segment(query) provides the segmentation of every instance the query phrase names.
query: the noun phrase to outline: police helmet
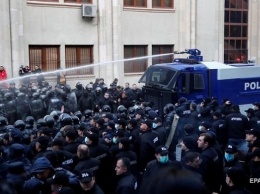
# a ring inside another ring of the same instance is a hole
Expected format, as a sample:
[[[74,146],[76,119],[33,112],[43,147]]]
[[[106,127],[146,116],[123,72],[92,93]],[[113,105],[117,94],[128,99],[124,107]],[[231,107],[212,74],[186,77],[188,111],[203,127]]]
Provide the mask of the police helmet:
[[[47,126],[49,127],[53,127],[53,126],[55,122],[54,118],[50,115],[46,115],[44,118],[45,121]]]
[[[108,89],[106,84],[103,84],[102,87],[102,89],[104,92],[108,90],[106,89]]]
[[[12,129],[14,129],[14,126],[12,125],[8,125],[4,126],[3,132],[4,131],[11,132]]]
[[[38,119],[36,123],[37,123],[37,127],[38,129],[42,127],[46,127],[46,122],[43,118],[39,118],[41,119]]]
[[[82,117],[82,115],[81,111],[77,111],[73,114],[79,118],[80,121]]]
[[[84,112],[84,116],[87,118],[90,118],[92,115],[92,110],[88,109],[87,108]]]
[[[103,90],[99,87],[96,87],[95,91],[97,92],[101,92]]]
[[[20,98],[24,98],[25,97],[25,93],[21,92],[20,92],[16,95]]]
[[[18,129],[23,130],[25,129],[25,122],[22,120],[17,120],[16,122],[15,120],[14,127]]]
[[[31,116],[27,116],[25,119],[25,123],[32,126],[32,124],[33,126],[35,121],[34,117]]]
[[[173,104],[169,103],[167,104],[166,104],[163,110],[164,114],[168,114],[169,113],[175,109]]]
[[[36,99],[40,97],[40,94],[38,92],[34,92],[32,96],[35,100]]]
[[[71,118],[73,122],[73,125],[78,125],[80,120],[79,119],[76,115],[72,115]]]
[[[53,111],[49,114],[56,120],[60,119],[59,118],[59,116],[57,112],[58,111]]]
[[[147,118],[151,120],[154,120],[157,116],[158,118],[158,115],[156,111],[152,110],[150,110],[147,115]]]
[[[0,127],[8,125],[8,121],[6,117],[0,116]]]
[[[4,96],[7,100],[12,99],[13,96],[11,92],[7,92]]]
[[[81,82],[77,82],[76,87],[78,90],[82,90],[83,88],[83,86]]]
[[[185,103],[186,101],[187,103],[187,98],[183,97],[182,97],[178,99],[178,103],[181,104]]]
[[[91,91],[93,88],[93,84],[87,84],[86,86],[86,90]]]
[[[42,82],[43,86],[43,87],[47,87],[47,89],[50,85],[49,82],[47,82],[46,80]]]
[[[108,105],[104,105],[102,108],[102,112],[105,113],[110,113],[111,111],[111,107]]]
[[[144,108],[145,114],[146,115],[148,115],[149,111],[153,110],[151,108],[151,107],[148,106]]]
[[[63,89],[65,93],[70,93],[71,91],[71,86],[67,84],[65,84],[64,89]]]
[[[48,97],[49,98],[51,98],[55,96],[55,95],[54,91],[47,91],[46,94]]]
[[[123,113],[127,114],[127,108],[126,110],[125,106],[121,105],[119,107],[118,105],[117,111],[118,113],[123,114]]]
[[[16,85],[15,82],[13,82],[13,81],[9,83],[10,87],[12,85]]]
[[[136,112],[140,110],[142,110],[144,109],[140,106],[142,105],[136,105],[138,104],[134,105],[134,106]]]
[[[119,105],[117,108],[117,112],[121,111],[119,110],[126,107],[123,106],[125,105]]]
[[[46,94],[48,90],[49,89],[45,87],[41,89],[41,94]]]
[[[62,113],[59,118],[60,121],[62,126],[68,125],[72,125],[72,119],[70,115],[66,113]]]
[[[135,116],[135,112],[136,112],[134,107],[129,107],[128,110],[128,114],[130,117],[134,117]]]
[[[33,86],[32,89],[33,92],[36,92],[38,88],[36,87],[38,86]]]

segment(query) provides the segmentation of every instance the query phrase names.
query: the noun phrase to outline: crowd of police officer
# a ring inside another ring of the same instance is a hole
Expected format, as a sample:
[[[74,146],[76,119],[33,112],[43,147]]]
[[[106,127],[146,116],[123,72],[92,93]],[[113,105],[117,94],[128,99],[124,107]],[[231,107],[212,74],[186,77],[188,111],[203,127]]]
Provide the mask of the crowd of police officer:
[[[254,109],[247,109],[247,116],[241,114],[238,106],[226,99],[221,104],[214,98],[205,98],[200,105],[181,97],[176,104],[169,103],[164,108],[162,119],[151,103],[143,101],[142,91],[134,84],[130,87],[129,83],[125,83],[124,87],[117,85],[117,78],[108,87],[101,78],[92,83],[88,83],[85,87],[79,81],[74,88],[67,84],[59,84],[53,87],[46,80],[41,80],[40,84],[26,83],[17,88],[15,83],[11,82],[8,89],[2,88],[0,94],[0,128],[1,136],[0,179],[10,184],[17,193],[103,193],[135,193],[141,189],[141,193],[157,192],[150,183],[154,182],[161,169],[172,168],[171,171],[163,172],[177,177],[181,177],[179,173],[175,174],[180,169],[189,169],[193,174],[187,174],[186,184],[195,183],[201,193],[207,193],[206,190],[217,193],[230,193],[236,189],[245,193],[250,193],[243,187],[247,183],[236,180],[231,180],[234,176],[230,176],[231,184],[224,180],[223,166],[233,167],[237,165],[237,161],[243,161],[242,169],[249,172],[242,174],[248,177],[259,178],[258,158],[260,159],[258,138],[259,138],[260,103],[254,103]],[[249,189],[253,193],[257,193],[258,187],[250,184]],[[199,177],[203,184],[192,182]],[[177,149],[178,145],[182,146],[181,150]],[[176,161],[179,155],[181,162]],[[196,175],[194,180],[188,179]],[[176,129],[174,125],[177,118]],[[196,159],[197,164],[193,165]]]

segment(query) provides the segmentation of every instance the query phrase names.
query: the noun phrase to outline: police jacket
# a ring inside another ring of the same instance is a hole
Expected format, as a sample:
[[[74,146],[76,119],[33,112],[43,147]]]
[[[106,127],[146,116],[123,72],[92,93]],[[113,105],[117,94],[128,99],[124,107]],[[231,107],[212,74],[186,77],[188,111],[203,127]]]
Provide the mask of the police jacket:
[[[130,137],[129,138],[132,144],[134,144],[137,140],[140,134],[140,130],[138,128],[134,128],[132,129],[128,129],[130,133]]]
[[[222,167],[220,163],[220,158],[219,160],[218,155],[215,149],[211,147],[206,147],[201,153],[201,158],[202,162],[200,166],[203,178],[203,180],[205,183],[205,184],[210,191],[219,192],[220,185],[222,172],[223,171]]]
[[[120,103],[119,101],[118,105],[122,105],[126,108],[128,109],[132,104],[131,103],[131,99],[127,97],[125,98],[118,98],[120,99]]]
[[[101,109],[104,105],[109,105],[112,110],[114,104],[115,104],[113,100],[110,98],[107,99],[103,97],[103,98],[100,99],[98,103],[98,105]]]
[[[233,186],[229,188],[229,193],[227,194],[253,194],[250,192],[242,186],[238,186],[240,185],[236,186]]]
[[[19,162],[17,161],[23,162],[25,171],[28,172],[30,172],[31,164],[31,162],[26,157],[22,156],[22,157],[15,158],[8,161],[7,161],[9,164],[15,162]]]
[[[175,112],[173,111],[169,113],[164,116],[164,120],[163,124],[164,122],[164,126],[167,130],[168,135],[171,129],[172,124],[174,117]]]
[[[223,167],[227,168],[234,167],[244,169],[245,165],[244,166],[244,162],[243,162],[237,159],[239,158],[235,157],[234,160],[230,161],[226,161],[228,160],[224,159],[224,164],[225,166]]]
[[[183,165],[184,169],[185,169],[193,173],[199,180],[203,181],[203,179],[199,168],[196,168],[185,164]]]
[[[134,194],[136,193],[137,183],[136,179],[131,173],[127,172],[125,173],[124,173],[118,176],[118,180],[116,188],[115,194]]]
[[[215,130],[216,134],[216,140],[218,141],[220,145],[226,145],[227,141],[227,134],[226,121],[222,119],[218,119],[214,121],[212,125],[212,129]]]
[[[5,180],[8,168],[8,162],[7,164],[1,156],[0,158],[0,181],[3,180]]]
[[[34,194],[50,194],[51,192],[51,188],[49,184],[44,180],[39,179],[35,177],[32,177],[32,178],[25,182],[23,186],[23,193]]]
[[[247,187],[249,191],[253,194],[258,194],[260,190],[260,185],[258,181],[260,180],[260,162],[258,161],[253,161],[251,167],[250,166],[250,171],[249,180],[257,180],[257,182],[251,183],[249,182]]]
[[[79,174],[82,170],[87,169],[91,170],[95,172],[99,169],[100,161],[97,159],[89,157],[85,157],[87,158],[83,158],[79,159],[79,161],[76,166],[75,166],[73,171],[75,174]]]
[[[6,179],[7,182],[11,184],[14,188],[17,194],[22,194],[23,188],[23,186],[28,177],[27,177],[25,173],[23,174],[18,174],[8,173]]]
[[[149,180],[149,178],[156,176],[159,171],[163,169],[174,165],[172,161],[170,159],[167,163],[163,163],[159,162],[156,158],[155,160],[149,162],[146,167],[143,177],[143,183],[148,180]]]
[[[89,149],[89,153],[92,158],[96,158],[100,160],[101,159],[109,156],[109,151],[108,147],[103,144],[92,144],[88,145]]]
[[[165,144],[167,140],[168,135],[167,132],[166,128],[162,125],[159,126],[154,129],[154,132],[158,134],[160,143],[161,145],[165,145]]]
[[[248,120],[246,116],[241,114],[240,112],[235,112],[226,116],[227,127],[228,133],[228,138],[231,139],[245,139],[245,130],[249,130],[249,124]]]
[[[87,96],[87,98],[85,94],[79,99],[78,104],[78,109],[82,112],[83,112],[87,109],[88,109],[92,110],[94,106],[94,103],[92,98]]]
[[[160,144],[158,135],[155,133],[150,129],[149,130],[142,133],[142,135],[140,135],[136,145],[136,149],[137,153],[139,170],[142,171],[144,170],[148,162],[149,162],[155,158],[154,153],[155,155],[155,148],[159,146]]]
[[[73,154],[77,153],[77,149],[80,144],[81,143],[74,141],[76,142],[71,142],[64,146],[63,149]]]

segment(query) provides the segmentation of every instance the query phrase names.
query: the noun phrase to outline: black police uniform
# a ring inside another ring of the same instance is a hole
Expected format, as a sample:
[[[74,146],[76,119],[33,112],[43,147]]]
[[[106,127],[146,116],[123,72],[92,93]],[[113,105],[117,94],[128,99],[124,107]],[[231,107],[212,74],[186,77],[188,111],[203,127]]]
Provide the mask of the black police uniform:
[[[118,179],[117,185],[116,187],[115,194],[134,194],[136,193],[137,185],[137,181],[135,177],[129,172],[127,172],[122,174],[117,177]]]
[[[87,157],[79,159],[77,164],[74,168],[73,171],[75,174],[79,174],[82,170],[87,169],[91,170],[95,173],[96,173],[98,169],[99,171],[100,161],[97,159],[89,157]]]

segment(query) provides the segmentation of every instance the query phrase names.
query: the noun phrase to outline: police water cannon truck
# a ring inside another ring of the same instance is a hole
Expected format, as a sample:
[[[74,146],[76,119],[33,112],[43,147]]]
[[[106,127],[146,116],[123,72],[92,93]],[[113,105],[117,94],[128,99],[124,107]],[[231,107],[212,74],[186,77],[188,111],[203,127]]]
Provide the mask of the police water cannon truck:
[[[140,78],[139,83],[144,83],[143,89],[144,100],[149,101],[154,103],[155,108],[159,110],[160,116],[162,116],[164,106],[169,103],[176,103],[181,96],[198,103],[201,102],[204,98],[211,97],[217,98],[220,102],[224,99],[229,99],[234,104],[240,105],[241,110],[245,110],[248,106],[252,107],[252,103],[260,101],[260,66],[249,64],[237,64],[229,65],[217,62],[204,62],[201,53],[198,49],[190,49],[182,52],[176,52],[173,54],[183,54],[185,53],[189,54],[189,58],[177,58],[171,63],[156,64],[149,67]]]

